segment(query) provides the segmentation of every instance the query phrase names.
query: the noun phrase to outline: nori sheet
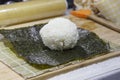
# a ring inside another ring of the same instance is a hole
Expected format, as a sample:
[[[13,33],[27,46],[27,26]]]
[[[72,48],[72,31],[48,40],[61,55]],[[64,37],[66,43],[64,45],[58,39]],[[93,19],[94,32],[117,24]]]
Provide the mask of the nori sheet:
[[[21,28],[8,30],[0,30],[0,32],[4,37],[12,46],[13,47],[6,45],[11,48],[11,50],[15,51],[18,56],[23,58],[24,59],[29,63],[34,65],[45,65],[54,66],[66,63],[74,60],[85,59],[86,59],[94,55],[100,54],[107,53],[110,51],[110,47],[108,43],[105,42],[101,39],[94,33],[87,30],[81,29],[80,28],[78,29],[79,33],[79,37],[80,37],[76,46],[72,49],[60,51],[50,50],[49,48],[45,47],[41,39],[41,36],[39,35],[39,31],[44,24],[39,24],[41,25],[36,25],[28,27]]]

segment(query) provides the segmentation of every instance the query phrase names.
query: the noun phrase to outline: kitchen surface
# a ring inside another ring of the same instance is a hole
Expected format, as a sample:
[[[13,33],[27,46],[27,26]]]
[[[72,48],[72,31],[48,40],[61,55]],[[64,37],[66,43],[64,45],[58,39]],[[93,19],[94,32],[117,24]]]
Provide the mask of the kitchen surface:
[[[120,80],[120,56],[120,23],[119,25],[120,18],[120,14],[119,10],[120,6],[120,0],[113,1],[115,0],[1,0],[0,3],[0,80]]]
[[[56,76],[52,78],[48,79],[49,80],[58,80],[56,79],[63,80],[119,80],[120,78],[119,74],[120,76],[120,65],[119,60],[120,62],[120,57],[116,57],[116,58],[109,59],[105,61],[98,63],[90,65],[86,67],[75,70],[65,74],[62,74],[58,76]]]

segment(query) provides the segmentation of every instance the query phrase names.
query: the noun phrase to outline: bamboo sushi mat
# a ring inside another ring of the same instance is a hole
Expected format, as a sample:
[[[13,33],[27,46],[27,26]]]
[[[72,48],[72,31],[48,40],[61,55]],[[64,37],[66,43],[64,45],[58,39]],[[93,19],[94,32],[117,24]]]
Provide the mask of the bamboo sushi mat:
[[[27,63],[22,59],[17,57],[15,53],[11,51],[8,47],[7,48],[1,40],[0,41],[0,61],[6,65],[21,76],[25,79],[28,79],[35,76],[44,74],[45,73],[53,71],[67,66],[79,63],[81,61],[76,61],[70,62],[66,64],[62,65],[47,69],[42,70],[38,69],[36,69],[36,68],[32,66]],[[119,40],[116,41],[116,40],[109,39],[108,40],[109,36],[107,37],[103,36],[105,37],[100,37],[106,41],[111,40],[112,40],[111,42],[109,41],[110,44],[113,50],[116,51],[120,49],[120,44],[114,43],[112,42],[119,42],[120,39],[118,39],[120,36],[119,34],[118,36],[116,35],[117,37],[114,38]],[[80,20],[77,18],[71,17],[69,18],[79,26],[82,25],[80,24],[84,22],[86,21],[81,19]],[[97,27],[92,24],[91,23],[90,21],[90,25],[86,25],[90,27],[89,28],[93,30],[93,29],[97,30],[97,29],[98,28],[98,30],[100,29],[103,27],[101,25],[100,28],[99,28]],[[104,29],[101,30],[104,30],[106,31],[106,28]],[[105,32],[103,31],[103,33],[107,33]],[[88,21],[86,22],[87,24],[88,22]],[[96,32],[98,33],[99,31]],[[79,22],[81,21],[81,23]],[[99,26],[98,24],[97,26]],[[101,31],[100,32],[101,34]],[[112,32],[111,33],[112,35]],[[111,36],[110,37],[111,39]]]
[[[3,42],[0,42],[0,61],[2,62],[10,68],[21,76],[25,78],[25,79],[33,77],[47,72],[58,69],[58,67],[50,68],[51,69],[40,70],[33,67],[27,63],[22,59],[17,57],[15,53],[11,51],[8,47],[5,46]]]
[[[33,77],[38,75],[43,74],[47,72],[48,72],[61,68],[65,66],[63,66],[55,67],[47,69],[41,70],[35,68],[28,64],[22,59],[17,57],[15,53],[11,51],[8,47],[5,46],[3,42],[0,42],[0,61],[7,65],[9,67],[14,71],[26,79]],[[113,44],[111,45],[115,47],[113,47],[115,51],[115,49],[120,49],[120,46],[117,46]]]

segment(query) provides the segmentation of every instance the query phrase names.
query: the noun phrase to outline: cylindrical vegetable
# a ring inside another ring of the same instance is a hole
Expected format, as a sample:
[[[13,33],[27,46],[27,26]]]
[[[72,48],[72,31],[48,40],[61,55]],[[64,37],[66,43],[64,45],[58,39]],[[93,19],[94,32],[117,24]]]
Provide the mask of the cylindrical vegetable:
[[[0,8],[0,26],[5,26],[14,24],[24,22],[35,20],[44,18],[54,16],[60,15],[64,13],[66,9],[66,1],[64,0],[37,0],[33,1],[23,2],[17,3],[6,5],[1,5]]]

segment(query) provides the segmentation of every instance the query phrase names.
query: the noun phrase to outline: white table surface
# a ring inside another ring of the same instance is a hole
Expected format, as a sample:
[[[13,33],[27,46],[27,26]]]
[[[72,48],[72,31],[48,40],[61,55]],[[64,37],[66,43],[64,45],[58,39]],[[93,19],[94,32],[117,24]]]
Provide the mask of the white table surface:
[[[67,73],[59,75],[49,79],[47,80],[104,80],[102,79],[101,78],[114,74],[118,72],[120,72],[120,57],[116,57],[111,59],[105,60],[105,61],[90,65],[86,67],[81,68]],[[119,79],[113,79],[116,80],[120,80],[120,76]]]

